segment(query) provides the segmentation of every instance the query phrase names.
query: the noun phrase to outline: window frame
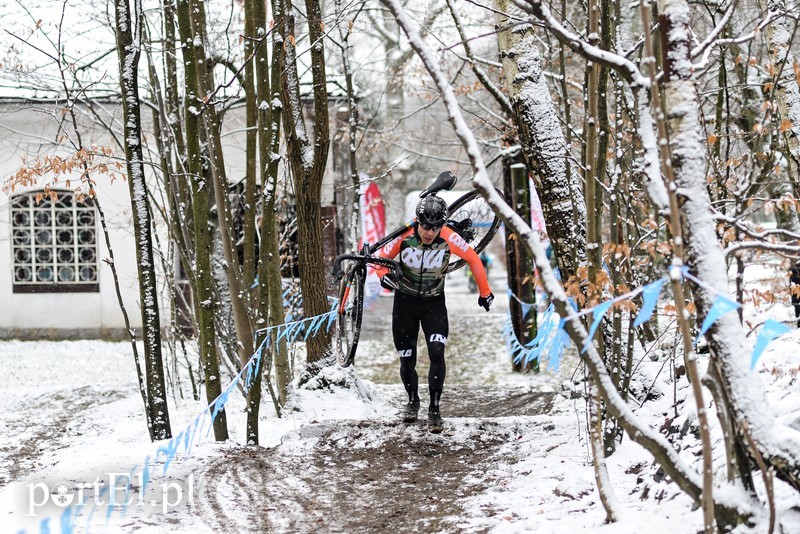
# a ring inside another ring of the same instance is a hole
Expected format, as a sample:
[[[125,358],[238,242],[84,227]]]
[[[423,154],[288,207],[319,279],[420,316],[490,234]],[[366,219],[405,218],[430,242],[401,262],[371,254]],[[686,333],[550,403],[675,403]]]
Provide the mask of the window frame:
[[[57,196],[57,201],[45,196],[40,202],[36,202],[37,195],[46,193],[42,191],[29,191],[12,196],[9,203],[11,214],[10,220],[11,269],[12,293],[99,293],[98,241],[97,216],[92,199],[85,196],[80,202],[73,191],[53,191]],[[53,281],[36,281],[37,255],[41,250],[49,250],[52,260],[43,264],[52,268]],[[59,270],[63,267],[73,268],[75,280],[79,277],[81,268],[92,267],[94,271],[94,279],[86,282],[74,281],[58,282]],[[33,281],[17,281],[17,270],[21,267],[30,267]],[[36,233],[43,230],[49,231],[49,243],[43,245],[37,242]],[[70,243],[65,244],[58,241],[58,234],[66,230],[71,232]],[[80,242],[80,232],[89,229],[93,232],[91,242]],[[72,252],[72,261],[59,261],[59,253],[65,250]],[[88,261],[80,259],[80,254],[87,249],[91,249],[94,257]],[[49,222],[41,225],[37,220],[37,214],[49,213]],[[80,223],[80,217],[90,211],[93,215],[89,223]],[[69,213],[69,223],[59,223],[59,214]],[[17,214],[27,214],[27,220],[22,224],[18,223]],[[16,238],[27,234],[29,241],[25,243],[19,243]],[[18,254],[28,252],[28,261],[19,261]]]

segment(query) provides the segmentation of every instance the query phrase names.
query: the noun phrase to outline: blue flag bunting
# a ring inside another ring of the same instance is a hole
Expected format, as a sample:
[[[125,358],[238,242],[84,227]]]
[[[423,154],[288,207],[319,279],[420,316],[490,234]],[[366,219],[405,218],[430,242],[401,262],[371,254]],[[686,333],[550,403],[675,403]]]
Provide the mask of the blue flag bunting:
[[[550,347],[548,365],[554,372],[557,372],[559,368],[559,363],[560,357],[569,339],[568,335],[564,329],[565,320],[561,319],[558,323],[554,340]]]
[[[165,461],[162,474],[165,475],[171,462],[174,458],[177,452],[178,445],[182,436],[182,432],[177,435],[177,436],[170,439],[166,445],[159,447],[156,458],[163,454]]]
[[[757,361],[768,344],[776,338],[790,331],[789,327],[779,322],[772,319],[768,319],[764,323],[757,337],[751,360],[750,369],[753,370]]]
[[[593,308],[593,321],[589,331],[588,337],[586,342],[582,348],[580,353],[585,353],[592,341],[595,333],[601,321],[613,303],[613,301],[606,301]]]
[[[660,294],[664,285],[669,280],[665,277],[648,285],[643,288],[643,304],[638,314],[633,323],[633,327],[636,328],[649,320],[654,311]]]
[[[741,307],[739,303],[731,300],[723,296],[719,295],[709,311],[703,322],[700,330],[695,341],[696,344],[709,328],[722,316]]]
[[[540,359],[544,352],[549,350],[556,339],[558,324],[554,310],[554,306],[551,304],[539,318],[539,323],[537,329],[537,334],[534,339],[524,345],[518,340],[514,331],[509,312],[503,330],[503,336],[506,341],[507,348],[513,359],[514,363],[528,363]]]
[[[150,470],[149,466],[150,456],[148,455],[144,461],[143,472],[140,491],[143,495],[146,490],[150,479]]]
[[[61,518],[61,530],[62,534],[71,534],[73,531],[72,508],[68,507],[63,511]]]

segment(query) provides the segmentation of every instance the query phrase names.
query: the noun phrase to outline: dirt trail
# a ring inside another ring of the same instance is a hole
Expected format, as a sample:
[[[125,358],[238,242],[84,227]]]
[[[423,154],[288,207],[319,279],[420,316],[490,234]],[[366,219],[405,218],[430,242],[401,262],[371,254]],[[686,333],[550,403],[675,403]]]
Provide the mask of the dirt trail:
[[[272,448],[237,448],[211,463],[198,479],[206,482],[199,490],[195,505],[212,521],[230,531],[245,529],[255,532],[385,532],[483,531],[483,527],[464,524],[464,517],[490,517],[496,513],[491,507],[467,509],[466,499],[480,493],[496,481],[492,466],[514,460],[499,456],[501,446],[520,438],[525,428],[541,424],[523,416],[549,412],[554,394],[531,392],[516,388],[472,388],[455,389],[450,396],[445,432],[439,436],[428,433],[424,419],[409,425],[396,421],[347,421],[308,425],[286,436],[279,446]],[[502,416],[515,414],[513,421]],[[496,402],[502,396],[506,403]]]
[[[285,436],[281,444],[272,448],[234,448],[212,462],[195,479],[201,482],[194,504],[206,524],[227,532],[484,532],[498,520],[482,521],[498,513],[490,504],[478,508],[468,500],[499,482],[496,467],[514,462],[505,448],[535,427],[547,425],[546,421],[531,417],[551,412],[555,394],[536,391],[531,387],[502,385],[497,382],[506,371],[495,369],[508,363],[494,361],[507,305],[501,298],[488,314],[476,306],[477,295],[467,292],[463,276],[449,283],[450,335],[448,341],[448,376],[442,401],[445,430],[440,436],[428,433],[425,420],[427,360],[423,342],[417,370],[421,377],[422,419],[408,426],[396,418],[374,421],[349,420],[306,425]],[[391,299],[377,299],[365,315],[356,363],[360,378],[373,382],[381,397],[389,400],[399,410],[406,397],[398,378],[397,359],[391,336]],[[498,295],[504,283],[495,280]]]
[[[31,472],[41,465],[41,452],[45,449],[51,452],[69,446],[73,433],[81,431],[73,426],[83,412],[94,407],[109,403],[123,398],[128,392],[116,390],[101,390],[93,386],[84,387],[41,394],[32,401],[28,400],[20,403],[13,412],[7,413],[2,425],[11,430],[0,444],[0,489]]]

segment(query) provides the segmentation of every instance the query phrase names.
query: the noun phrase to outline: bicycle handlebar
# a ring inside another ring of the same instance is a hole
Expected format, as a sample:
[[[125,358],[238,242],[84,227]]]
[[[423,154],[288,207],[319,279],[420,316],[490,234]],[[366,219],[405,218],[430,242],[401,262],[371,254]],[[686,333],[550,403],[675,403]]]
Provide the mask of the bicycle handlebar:
[[[374,256],[370,256],[357,254],[343,254],[336,257],[333,270],[333,274],[336,280],[340,280],[344,273],[341,268],[341,263],[348,260],[360,262],[365,264],[375,264],[384,266],[393,269],[399,276],[403,273],[400,264],[392,259]]]

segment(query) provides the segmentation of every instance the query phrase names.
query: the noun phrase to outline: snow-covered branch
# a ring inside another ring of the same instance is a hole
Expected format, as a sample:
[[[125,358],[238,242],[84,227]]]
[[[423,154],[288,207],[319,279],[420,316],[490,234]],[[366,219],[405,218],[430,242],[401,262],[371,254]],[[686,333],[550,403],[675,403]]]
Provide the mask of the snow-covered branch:
[[[742,44],[754,40],[763,30],[766,27],[774,21],[786,15],[773,13],[760,22],[756,29],[749,33],[735,38],[717,39],[707,43],[705,42],[692,49],[691,56],[693,59],[702,53],[702,57],[698,63],[692,66],[695,71],[701,70],[707,66],[711,52],[715,47],[725,47],[734,44]]]
[[[779,252],[786,255],[795,256],[800,256],[800,246],[796,245],[790,245],[783,243],[774,243],[759,241],[745,241],[741,242],[738,242],[727,247],[722,251],[726,257],[745,250],[757,250]]]
[[[488,176],[477,142],[462,116],[455,94],[431,53],[405,15],[398,0],[380,0],[392,12],[442,94],[450,122],[470,158],[474,173],[473,184],[505,222],[529,247],[535,264],[540,273],[542,285],[559,313],[564,317],[570,315],[571,308],[565,291],[556,279],[538,236],[530,227],[496,192]],[[700,500],[701,484],[698,474],[688,467],[664,437],[654,430],[640,423],[617,391],[602,359],[592,344],[587,342],[589,334],[576,316],[564,325],[573,342],[578,346],[588,345],[588,350],[581,355],[599,386],[609,409],[633,439],[653,454],[669,475],[685,491],[695,499]]]
[[[715,41],[721,32],[724,30],[733,14],[735,8],[738,2],[734,0],[729,6],[722,18],[713,30],[709,34],[703,42],[691,51],[691,57],[696,57],[707,50]]]
[[[648,78],[641,73],[634,63],[624,57],[592,45],[565,27],[553,17],[548,7],[539,0],[529,0],[527,6],[521,6],[536,17],[556,38],[587,59],[591,61],[605,65],[617,71],[633,87],[649,88],[650,82]]]
[[[796,240],[800,240],[800,234],[779,228],[758,231],[745,221],[716,212],[714,215],[715,220],[729,224],[753,239],[767,239],[771,237],[776,237],[784,239]]]

